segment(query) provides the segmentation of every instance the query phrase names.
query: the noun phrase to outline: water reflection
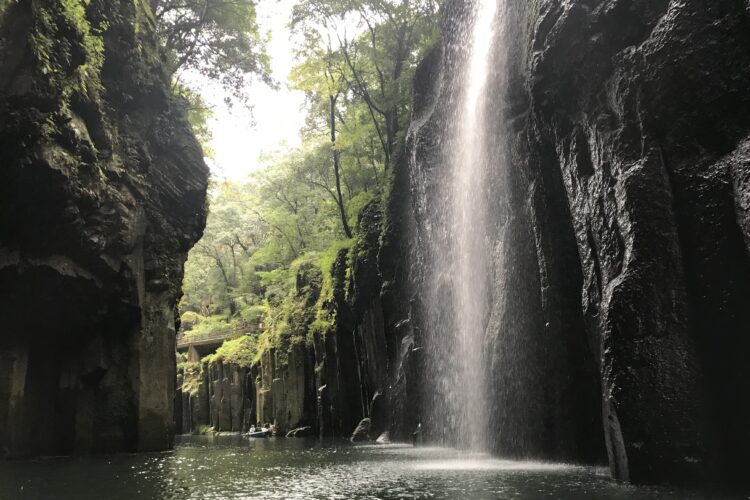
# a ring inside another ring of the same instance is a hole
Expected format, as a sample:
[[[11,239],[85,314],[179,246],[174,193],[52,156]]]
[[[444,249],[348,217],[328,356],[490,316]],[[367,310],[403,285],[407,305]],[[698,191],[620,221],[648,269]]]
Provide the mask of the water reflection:
[[[220,499],[279,499],[314,498],[337,499],[390,499],[413,498],[447,499],[544,498],[571,499],[642,499],[646,498],[673,499],[701,498],[684,492],[626,487],[611,482],[604,469],[535,462],[519,462],[496,459],[483,454],[465,453],[439,448],[414,448],[402,445],[351,446],[347,443],[276,439],[248,440],[234,436],[217,438],[195,437],[183,438],[173,452],[90,458],[68,458],[0,463],[0,499]]]

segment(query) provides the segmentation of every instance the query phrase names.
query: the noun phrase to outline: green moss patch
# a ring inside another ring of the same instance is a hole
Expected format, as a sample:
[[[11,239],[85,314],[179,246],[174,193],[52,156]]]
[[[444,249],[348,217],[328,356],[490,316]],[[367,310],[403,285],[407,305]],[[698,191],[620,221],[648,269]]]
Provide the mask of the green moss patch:
[[[184,393],[197,394],[199,391],[203,376],[201,363],[197,362],[182,362],[178,364],[178,370],[183,374],[183,381],[181,389]]]
[[[204,357],[203,361],[210,363],[214,363],[220,361],[227,364],[234,364],[246,368],[250,368],[253,364],[258,346],[257,340],[251,336],[243,336],[238,338],[226,341],[220,346],[214,354]]]

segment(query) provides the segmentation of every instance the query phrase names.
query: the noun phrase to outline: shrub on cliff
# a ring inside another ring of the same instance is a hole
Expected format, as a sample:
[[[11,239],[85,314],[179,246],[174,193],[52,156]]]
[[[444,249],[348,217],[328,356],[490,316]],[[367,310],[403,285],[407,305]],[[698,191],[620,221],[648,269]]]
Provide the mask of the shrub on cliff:
[[[177,364],[178,372],[182,372],[183,378],[181,389],[183,393],[197,394],[199,390],[202,379],[202,367],[200,362],[194,362],[184,361]]]
[[[257,351],[258,343],[254,337],[245,335],[238,338],[226,341],[219,347],[215,353],[204,358],[203,360],[209,363],[214,363],[220,361],[227,364],[234,364],[248,369],[253,363]]]
[[[180,320],[181,329],[184,331],[190,331],[200,323],[203,318],[200,314],[192,311],[187,311],[181,315]]]

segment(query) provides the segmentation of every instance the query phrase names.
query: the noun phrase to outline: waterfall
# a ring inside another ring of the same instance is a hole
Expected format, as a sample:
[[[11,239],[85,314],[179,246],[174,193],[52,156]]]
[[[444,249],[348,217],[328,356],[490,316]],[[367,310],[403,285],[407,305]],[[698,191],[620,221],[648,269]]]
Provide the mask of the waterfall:
[[[439,142],[442,172],[428,174],[433,181],[424,180],[417,192],[422,194],[418,204],[422,209],[425,231],[422,243],[425,247],[425,314],[427,357],[427,369],[434,384],[426,388],[430,434],[437,441],[475,450],[488,448],[488,407],[487,360],[483,342],[490,309],[490,281],[492,273],[492,235],[491,182],[497,182],[489,174],[499,167],[497,138],[487,132],[496,129],[489,124],[495,123],[498,97],[491,67],[499,40],[497,29],[502,0],[476,0],[453,26],[455,42],[445,48],[445,58],[457,68],[443,83],[443,94],[447,99]],[[429,187],[430,182],[437,182],[437,186]]]

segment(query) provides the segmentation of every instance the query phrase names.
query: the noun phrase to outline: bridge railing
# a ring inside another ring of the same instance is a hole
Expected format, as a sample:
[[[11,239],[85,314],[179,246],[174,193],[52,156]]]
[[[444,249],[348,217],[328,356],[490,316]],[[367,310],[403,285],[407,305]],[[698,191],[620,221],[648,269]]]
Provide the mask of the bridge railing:
[[[228,328],[200,334],[192,334],[189,332],[178,333],[176,338],[177,344],[177,348],[189,347],[190,345],[206,343],[214,341],[220,341],[233,339],[244,335],[244,329],[232,329]]]

